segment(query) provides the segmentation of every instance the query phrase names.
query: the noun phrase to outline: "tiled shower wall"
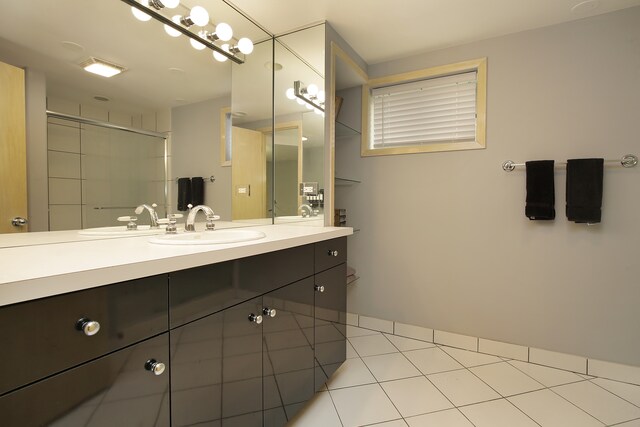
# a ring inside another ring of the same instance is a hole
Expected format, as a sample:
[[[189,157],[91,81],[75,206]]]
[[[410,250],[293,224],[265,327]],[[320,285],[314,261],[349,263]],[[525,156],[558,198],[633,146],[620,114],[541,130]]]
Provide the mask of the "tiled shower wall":
[[[158,203],[160,216],[166,211],[164,190],[165,180],[172,175],[164,173],[164,145],[156,138],[94,126],[82,125],[71,121],[49,118],[47,123],[49,208],[49,231],[66,230],[117,224],[116,220],[118,216],[133,214],[132,207],[142,203]],[[159,132],[170,132],[170,113],[126,114],[60,99],[47,98],[47,106],[49,110],[93,119],[130,127]],[[140,183],[127,191],[127,185],[134,181]]]

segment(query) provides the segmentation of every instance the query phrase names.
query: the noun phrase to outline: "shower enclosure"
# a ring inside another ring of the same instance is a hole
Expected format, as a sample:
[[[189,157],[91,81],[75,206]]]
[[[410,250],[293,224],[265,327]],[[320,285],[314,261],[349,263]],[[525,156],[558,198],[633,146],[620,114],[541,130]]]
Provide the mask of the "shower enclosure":
[[[167,200],[167,146],[166,137],[162,134],[64,114],[48,112],[48,168],[49,190],[49,229],[53,231],[118,225],[117,217],[133,215],[135,207],[143,203],[156,203],[159,217],[165,216]],[[138,222],[142,224],[149,223],[149,218],[141,217]]]

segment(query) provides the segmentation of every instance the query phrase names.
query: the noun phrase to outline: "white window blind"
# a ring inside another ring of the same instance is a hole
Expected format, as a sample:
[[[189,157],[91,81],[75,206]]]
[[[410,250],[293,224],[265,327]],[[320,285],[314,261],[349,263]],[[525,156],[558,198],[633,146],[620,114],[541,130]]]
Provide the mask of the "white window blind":
[[[473,71],[459,74],[371,89],[373,115],[371,148],[377,148],[448,142],[460,142],[475,141],[476,133],[476,99],[477,73]]]

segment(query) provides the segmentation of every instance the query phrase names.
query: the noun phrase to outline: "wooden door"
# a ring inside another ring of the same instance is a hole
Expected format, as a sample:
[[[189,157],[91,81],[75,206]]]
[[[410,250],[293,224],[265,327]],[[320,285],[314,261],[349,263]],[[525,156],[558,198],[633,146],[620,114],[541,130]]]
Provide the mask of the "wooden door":
[[[26,135],[25,112],[25,83],[24,70],[4,63],[0,62],[0,182],[2,182],[2,191],[0,191],[0,233],[18,232],[27,231],[27,225],[21,226],[12,226],[12,219],[16,217],[27,218],[27,187],[26,164]]]
[[[233,126],[232,132],[232,220],[266,218],[266,152],[261,132]]]

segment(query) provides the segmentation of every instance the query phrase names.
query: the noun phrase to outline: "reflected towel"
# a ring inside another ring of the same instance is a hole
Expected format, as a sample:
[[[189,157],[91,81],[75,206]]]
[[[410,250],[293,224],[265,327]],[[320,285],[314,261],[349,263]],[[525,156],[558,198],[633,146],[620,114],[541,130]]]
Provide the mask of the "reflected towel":
[[[201,177],[191,177],[191,205],[195,206],[204,204],[204,179]]]
[[[526,167],[526,198],[525,215],[531,220],[553,220],[555,215],[554,160],[541,160],[539,161],[529,161],[525,163]]]
[[[566,200],[566,214],[568,219],[577,223],[599,223],[601,220],[601,210],[603,190],[603,175],[604,159],[600,158],[595,158],[591,159],[571,159],[567,161]]]
[[[184,211],[188,210],[188,205],[192,204],[191,189],[191,178],[178,178],[178,186],[177,211]]]

